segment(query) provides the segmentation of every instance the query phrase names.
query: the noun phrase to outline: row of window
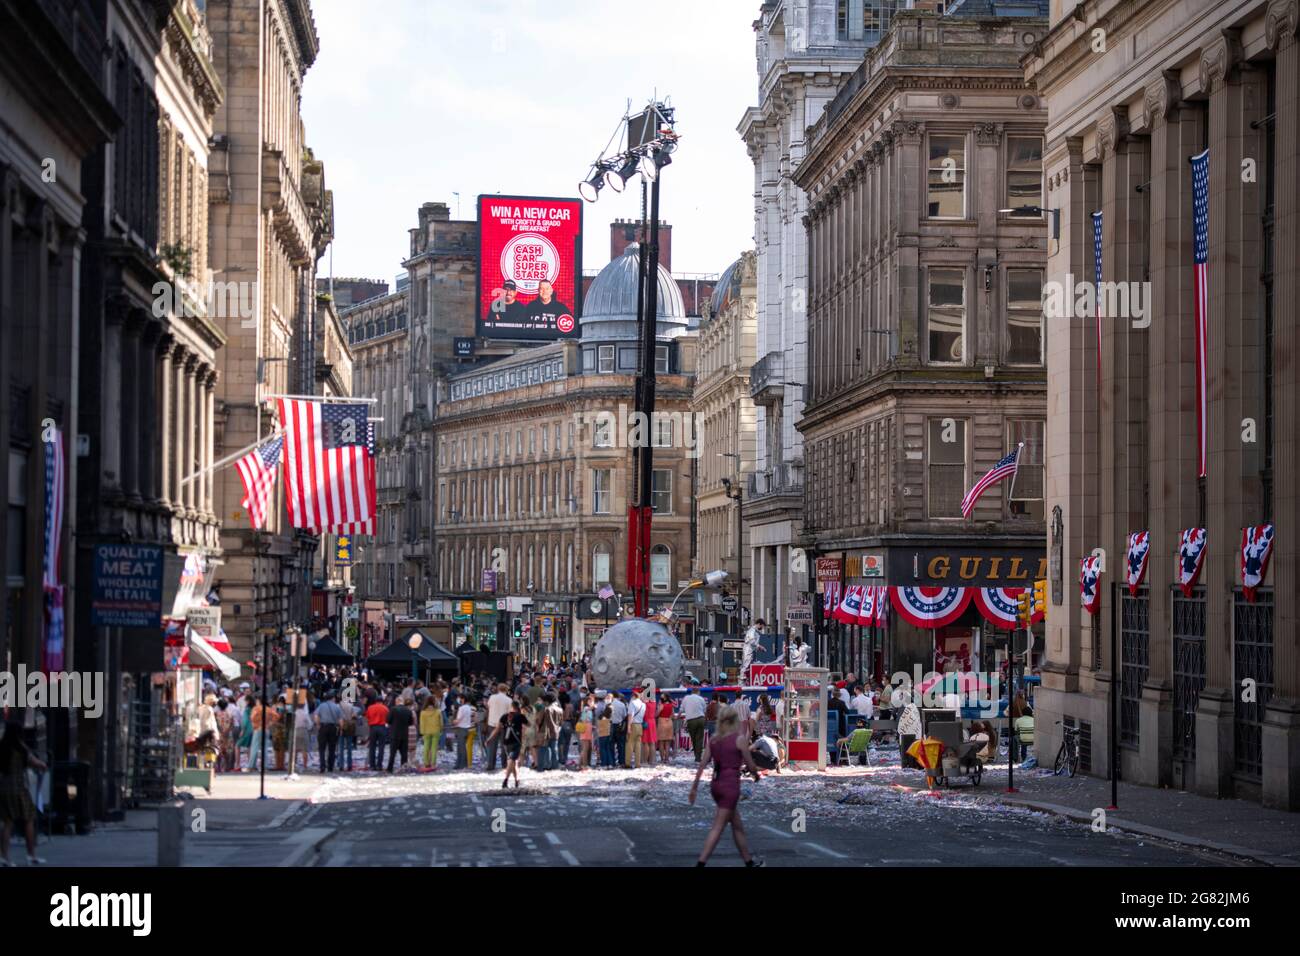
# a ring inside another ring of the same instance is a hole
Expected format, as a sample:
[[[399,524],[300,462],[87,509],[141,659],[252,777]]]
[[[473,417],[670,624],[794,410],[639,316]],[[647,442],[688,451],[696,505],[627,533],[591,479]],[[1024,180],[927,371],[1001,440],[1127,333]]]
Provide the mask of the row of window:
[[[440,513],[443,520],[495,520],[536,515],[576,513],[577,505],[573,487],[573,471],[565,470],[562,489],[560,471],[531,474],[499,475],[488,478],[443,482],[439,484]],[[614,468],[592,469],[591,515],[613,514]],[[652,505],[655,514],[673,515],[673,470],[655,468],[652,472]]]
[[[927,304],[924,360],[931,364],[968,364],[972,357],[967,325],[968,312],[966,288],[967,270],[963,268],[929,267],[927,271]],[[1007,269],[1006,274],[1006,313],[1007,331],[1004,361],[1014,365],[1042,365],[1044,340],[1042,301],[1043,271],[1039,269]]]
[[[407,315],[405,311],[398,311],[362,322],[359,317],[350,322],[348,330],[349,343],[354,344],[396,331],[407,328]]]
[[[933,219],[966,219],[968,214],[967,177],[967,136],[963,134],[929,133],[928,138],[928,153],[926,199],[926,217]],[[1038,219],[1042,216],[1040,209],[1043,194],[1042,161],[1043,141],[1041,137],[1009,135],[1006,140],[1005,208],[1013,210],[1009,215],[1016,218]]]
[[[621,371],[634,373],[639,369],[638,349],[634,347],[625,347],[619,348],[612,344],[583,349],[583,371],[588,373],[611,374]],[[670,370],[669,345],[657,345],[655,351],[655,373],[668,374]]]
[[[565,565],[561,566],[561,547],[557,543],[550,550],[544,544],[540,547],[516,545],[513,550],[505,549],[504,560],[498,570],[504,574],[506,591],[517,592],[530,588],[543,592],[558,591],[574,592],[576,583],[573,544],[564,545]],[[472,593],[479,591],[482,570],[490,567],[493,556],[486,547],[475,548],[465,545],[453,545],[438,550],[438,582],[441,589]],[[673,579],[673,557],[671,548],[663,543],[652,546],[650,557],[650,589],[662,593],[671,591]],[[591,588],[594,592],[612,583],[612,555],[609,546],[604,543],[593,546]],[[389,593],[393,593],[396,582],[396,574],[390,574]]]

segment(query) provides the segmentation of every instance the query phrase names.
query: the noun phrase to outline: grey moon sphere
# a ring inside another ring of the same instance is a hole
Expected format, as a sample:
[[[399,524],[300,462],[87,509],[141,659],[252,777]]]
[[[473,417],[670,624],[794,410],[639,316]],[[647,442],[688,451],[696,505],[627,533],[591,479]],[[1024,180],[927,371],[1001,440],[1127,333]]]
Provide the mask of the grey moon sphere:
[[[662,624],[641,619],[623,620],[608,629],[597,643],[593,652],[591,666],[599,687],[606,689],[638,687],[646,679],[652,679],[657,687],[675,687],[680,685],[684,664],[680,643]]]

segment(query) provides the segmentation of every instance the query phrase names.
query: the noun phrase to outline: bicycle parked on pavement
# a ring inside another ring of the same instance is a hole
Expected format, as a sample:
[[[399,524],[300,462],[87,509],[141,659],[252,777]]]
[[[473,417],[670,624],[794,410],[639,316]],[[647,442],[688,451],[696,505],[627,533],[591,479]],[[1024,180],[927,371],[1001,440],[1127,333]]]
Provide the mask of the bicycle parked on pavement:
[[[1056,721],[1057,725],[1062,727],[1063,735],[1062,742],[1055,759],[1053,774],[1059,776],[1063,771],[1068,773],[1068,777],[1075,777],[1079,764],[1079,747],[1078,742],[1079,728],[1065,725],[1063,721]]]

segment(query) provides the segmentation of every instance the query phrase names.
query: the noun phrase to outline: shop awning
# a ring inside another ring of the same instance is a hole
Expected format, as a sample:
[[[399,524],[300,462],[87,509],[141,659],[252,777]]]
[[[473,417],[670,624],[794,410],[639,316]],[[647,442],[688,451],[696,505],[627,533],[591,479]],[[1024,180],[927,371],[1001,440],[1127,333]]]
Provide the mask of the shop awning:
[[[216,669],[228,680],[232,680],[238,677],[241,671],[240,666],[236,661],[217,650],[207,641],[199,635],[191,633],[189,637],[189,646],[186,654],[182,656],[182,663],[189,661],[192,666],[210,666]]]

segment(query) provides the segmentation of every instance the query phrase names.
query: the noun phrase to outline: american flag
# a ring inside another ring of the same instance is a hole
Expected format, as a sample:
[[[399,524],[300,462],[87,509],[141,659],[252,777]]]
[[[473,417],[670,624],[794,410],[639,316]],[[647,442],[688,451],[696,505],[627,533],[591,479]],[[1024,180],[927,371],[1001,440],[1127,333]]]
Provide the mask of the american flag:
[[[1102,262],[1103,228],[1103,212],[1097,211],[1092,214],[1095,273],[1095,300],[1097,377],[1098,389],[1100,397],[1102,370],[1102,330],[1103,306],[1102,283],[1103,279]]]
[[[991,470],[978,480],[972,488],[968,491],[961,504],[961,511],[964,518],[969,517],[977,501],[988,487],[1009,476],[1014,476],[1018,468],[1018,456],[1023,443],[1017,449],[1000,459]]]
[[[286,494],[292,526],[315,531],[334,530],[342,525],[366,521],[373,517],[374,497],[366,461],[371,457],[366,445],[368,405],[321,402],[317,400],[279,399],[280,418],[285,437]]]
[[[240,504],[247,510],[253,528],[261,529],[266,523],[268,501],[273,487],[284,444],[284,436],[278,435],[255,448],[235,463],[245,489],[245,495]]]
[[[56,589],[60,584],[61,537],[66,489],[66,465],[62,430],[56,427],[52,429],[51,441],[46,442],[45,469],[45,527],[43,585],[45,589]]]
[[[334,527],[326,529],[341,534],[374,536],[375,532],[377,513],[376,447],[375,423],[368,421],[366,428],[366,447],[367,455],[366,466],[367,486],[370,499],[370,517],[364,521],[346,522]]]
[[[1209,149],[1191,158],[1193,174],[1193,210],[1194,276],[1197,360],[1198,476],[1207,476],[1207,408],[1208,308],[1208,171]]]

